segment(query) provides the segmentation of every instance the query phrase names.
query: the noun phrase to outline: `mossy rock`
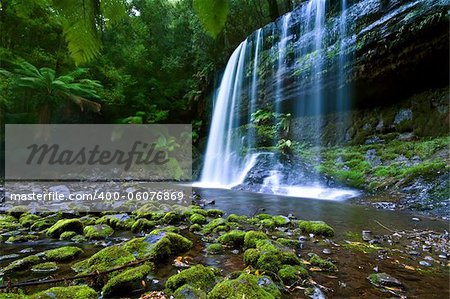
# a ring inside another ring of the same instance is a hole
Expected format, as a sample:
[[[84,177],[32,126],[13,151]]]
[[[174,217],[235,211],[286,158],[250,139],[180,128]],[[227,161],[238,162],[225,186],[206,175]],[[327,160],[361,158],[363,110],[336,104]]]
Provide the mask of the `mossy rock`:
[[[120,230],[127,230],[131,229],[132,225],[134,224],[134,220],[129,216],[126,214],[114,214],[112,215],[105,215],[95,221],[95,224],[106,224],[113,228],[113,229]]]
[[[245,233],[246,232],[237,230],[233,230],[231,231],[226,233],[220,236],[217,240],[220,243],[231,246],[240,246],[244,244]]]
[[[40,263],[41,259],[36,255],[31,255],[24,258],[17,260],[14,261],[4,268],[3,269],[4,272],[18,271],[27,269],[32,266]]]
[[[54,262],[44,262],[46,263],[42,263],[34,265],[31,269],[31,271],[38,272],[53,272],[59,269],[56,263]]]
[[[182,271],[177,274],[172,276],[168,278],[165,285],[169,292],[172,293],[176,291],[179,288],[187,284],[196,289],[200,289],[206,292],[209,291],[216,282],[216,269],[212,267],[207,267],[203,265],[199,264]]]
[[[214,219],[204,226],[202,233],[207,234],[209,234],[213,232],[217,227],[222,226],[227,224],[225,220],[222,218],[218,218]]]
[[[321,258],[316,254],[313,254],[310,259],[309,262],[312,264],[310,265],[316,266],[323,270],[332,272],[337,271],[337,267],[331,262]]]
[[[73,231],[67,231],[61,234],[59,239],[62,240],[70,240],[77,235],[77,233]]]
[[[134,290],[142,287],[141,283],[153,269],[153,264],[145,264],[140,266],[126,270],[116,275],[108,280],[107,284],[103,287],[102,291],[104,297],[116,297],[120,295],[124,295],[130,293]]]
[[[172,296],[176,299],[207,299],[207,293],[200,289],[187,284],[185,284],[177,289]]]
[[[279,238],[275,241],[280,245],[292,248],[298,248],[300,246],[300,242],[297,240],[293,240],[285,238]]]
[[[183,220],[183,215],[180,214],[180,213],[173,211],[169,212],[167,212],[164,216],[161,221],[166,224],[176,224],[182,220]]]
[[[305,279],[309,276],[307,270],[300,266],[296,266],[286,265],[281,268],[278,272],[278,277],[282,280],[284,284],[288,286],[293,284],[300,280],[301,279]]]
[[[153,229],[156,225],[155,221],[152,221],[145,218],[140,218],[134,222],[131,228],[132,231],[135,232],[141,232],[147,230]]]
[[[81,272],[84,274],[91,273],[95,271],[99,271],[100,272],[108,270],[115,267],[122,266],[136,260],[135,256],[123,248],[123,246],[117,245],[113,245],[105,248],[96,253],[89,258],[85,260],[78,262],[71,267],[77,272]]]
[[[6,243],[17,243],[34,241],[40,238],[37,235],[25,234],[24,235],[20,234],[19,235],[11,236],[6,240]]]
[[[274,220],[272,219],[264,219],[260,221],[260,223],[263,228],[270,229],[275,229],[276,225]]]
[[[189,227],[189,231],[194,232],[200,231],[202,228],[203,227],[199,224],[194,224]]]
[[[316,235],[327,236],[334,236],[334,229],[323,221],[299,221],[299,228],[305,233],[312,233]]]
[[[255,248],[256,246],[256,241],[261,240],[268,239],[267,235],[263,232],[257,231],[249,231],[245,233],[244,242],[244,246],[247,248]]]
[[[212,254],[217,254],[223,252],[223,248],[222,244],[218,243],[215,243],[208,245],[206,248],[207,253]]]
[[[259,250],[254,248],[249,248],[251,249],[247,249],[244,253],[244,262],[246,265],[250,265],[254,267],[255,267],[260,256],[261,255]]]
[[[196,213],[202,215],[206,217],[207,215],[207,211],[197,206],[193,206],[191,210],[192,213]]]
[[[9,215],[3,215],[0,219],[0,230],[3,231],[9,231],[19,229],[21,225],[18,222],[17,218],[14,217]]]
[[[262,213],[257,215],[254,217],[260,220],[272,219],[273,216],[268,214]]]
[[[261,299],[274,299],[281,298],[281,294],[278,288],[270,278],[265,276],[257,276],[250,274],[243,273],[238,278],[224,281],[215,285],[211,292],[208,295],[208,299],[240,299],[244,298]]]
[[[83,232],[84,227],[82,222],[78,219],[62,219],[57,222],[47,230],[47,235],[53,238],[59,238],[62,233],[66,231],[73,231],[82,234]]]
[[[131,240],[124,244],[124,249],[131,253],[138,258],[163,259],[175,254],[186,252],[193,246],[192,242],[186,238],[178,234],[159,230],[155,230],[148,235],[144,237]]]
[[[193,224],[203,224],[207,222],[207,221],[206,217],[200,214],[195,213],[190,216],[190,222]]]
[[[97,240],[104,239],[110,236],[114,233],[114,231],[109,225],[105,224],[99,224],[95,225],[85,226],[83,233],[85,237],[91,240]]]
[[[284,226],[290,223],[290,219],[288,217],[280,215],[276,215],[278,216],[273,216],[272,218],[275,223],[276,226],[279,227]]]
[[[48,250],[43,252],[42,255],[47,261],[64,261],[71,260],[77,257],[83,253],[85,252],[81,249],[77,247],[73,246],[65,246],[59,248]]]
[[[209,217],[216,218],[221,217],[225,214],[224,213],[222,210],[216,209],[208,209],[210,210],[206,210],[207,216]]]
[[[244,223],[247,221],[247,217],[245,216],[240,216],[236,214],[231,214],[227,217],[227,221],[229,222]]]
[[[29,295],[29,299],[56,299],[54,298],[61,299],[81,299],[79,298],[88,299],[97,299],[99,296],[95,290],[87,286],[69,286],[67,287],[54,287],[44,291],[39,292],[30,296]]]
[[[41,219],[41,217],[37,215],[28,213],[25,213],[20,216],[19,223],[23,226],[27,227],[31,227],[35,222]]]

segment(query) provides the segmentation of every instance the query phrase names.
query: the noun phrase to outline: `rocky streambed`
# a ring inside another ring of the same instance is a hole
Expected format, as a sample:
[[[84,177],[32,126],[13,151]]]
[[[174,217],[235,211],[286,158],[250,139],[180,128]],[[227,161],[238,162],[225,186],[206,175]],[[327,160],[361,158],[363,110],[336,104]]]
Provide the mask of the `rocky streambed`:
[[[170,206],[157,208],[149,203],[131,213],[110,212],[83,214],[57,213],[35,214],[11,211],[0,216],[1,243],[0,248],[1,298],[252,298],[388,298],[393,296],[403,298],[448,298],[448,262],[450,247],[446,223],[399,214],[397,219],[387,212],[356,206],[307,200],[280,199],[272,196],[231,191],[197,190],[205,200],[195,199],[190,207]],[[343,212],[354,213],[354,220]]]

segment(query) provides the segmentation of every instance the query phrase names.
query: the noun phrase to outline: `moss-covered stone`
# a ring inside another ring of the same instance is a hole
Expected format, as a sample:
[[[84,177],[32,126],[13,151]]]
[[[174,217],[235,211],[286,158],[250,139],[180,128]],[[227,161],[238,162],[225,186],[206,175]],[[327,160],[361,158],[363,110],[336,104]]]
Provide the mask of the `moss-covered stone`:
[[[23,226],[27,227],[31,227],[35,222],[41,219],[41,217],[37,215],[28,213],[25,213],[20,216],[19,223]]]
[[[321,258],[316,254],[313,254],[310,259],[309,262],[312,264],[310,265],[316,266],[323,270],[328,271],[337,271],[337,267],[331,262]]]
[[[257,240],[261,240],[268,239],[267,235],[263,232],[257,231],[249,231],[245,233],[244,242],[244,246],[247,248],[255,248],[256,246],[256,242]]]
[[[300,243],[298,240],[293,240],[285,238],[279,238],[275,241],[279,244],[283,246],[294,248],[298,248]]]
[[[20,224],[18,222],[17,218],[14,217],[9,215],[2,215],[2,217],[0,217],[0,230],[3,231],[8,231],[15,230],[19,228],[20,228]]]
[[[124,244],[124,249],[131,253],[138,258],[163,259],[171,255],[185,252],[190,249],[193,245],[191,241],[184,237],[175,233],[167,232],[159,230],[155,230],[145,237],[133,239]]]
[[[162,222],[166,224],[176,224],[179,222],[183,219],[183,215],[180,214],[180,213],[173,211],[169,212],[167,212],[162,219]]]
[[[275,221],[272,219],[264,219],[260,221],[262,227],[268,229],[274,229],[276,226]]]
[[[142,287],[141,283],[153,269],[153,265],[149,264],[145,264],[140,266],[126,270],[120,273],[108,280],[107,284],[102,288],[103,296],[107,298],[107,297],[123,295],[131,293],[135,289]]]
[[[280,215],[276,215],[278,216],[273,216],[272,218],[275,223],[276,226],[279,227],[284,226],[290,223],[290,221],[288,217]]]
[[[79,298],[88,299],[97,299],[99,296],[95,290],[87,286],[69,286],[67,287],[54,287],[44,291],[31,295],[28,299],[56,299],[54,298],[61,299],[81,299]]]
[[[44,262],[46,263],[42,263],[34,265],[31,269],[31,271],[38,272],[52,272],[57,270],[58,268],[57,264],[54,262]]]
[[[117,245],[113,245],[105,248],[96,253],[89,258],[73,265],[72,268],[77,272],[87,273],[91,273],[97,271],[102,272],[110,269],[115,267],[122,266],[136,260],[135,256],[123,248],[123,246]]]
[[[210,210],[206,210],[207,216],[210,217],[214,218],[221,217],[225,214],[224,213],[222,210],[216,209],[208,209]]]
[[[42,254],[47,261],[65,261],[73,259],[77,257],[83,253],[83,250],[77,247],[73,246],[66,246],[62,247],[45,251]]]
[[[6,243],[17,243],[34,241],[38,239],[39,238],[37,235],[27,234],[21,234],[17,235],[11,236],[6,240]]]
[[[194,224],[203,224],[207,222],[207,221],[206,217],[200,214],[195,213],[193,214],[192,214],[190,218],[190,222]]]
[[[303,233],[312,233],[316,235],[329,236],[334,236],[334,229],[324,222],[322,221],[299,221],[299,226]]]
[[[278,272],[278,277],[282,280],[285,285],[291,285],[295,283],[301,279],[305,279],[309,276],[307,270],[300,266],[296,266],[286,265],[281,268]]]
[[[96,224],[98,225],[93,225],[87,226],[85,227],[83,232],[85,237],[89,239],[94,240],[104,239],[110,236],[114,233],[114,230],[109,226],[105,224]]]
[[[257,215],[254,217],[260,220],[272,219],[272,215],[267,214],[263,213]]]
[[[177,289],[173,294],[174,299],[207,299],[207,293],[200,289],[187,284],[185,284]]]
[[[189,229],[191,232],[196,232],[201,230],[202,228],[200,224],[194,224],[190,226]]]
[[[231,231],[226,233],[220,236],[217,240],[220,243],[231,246],[240,246],[244,244],[245,233],[246,232],[237,230],[233,230]]]
[[[63,232],[68,231],[73,231],[78,233],[81,234],[83,233],[83,223],[78,219],[64,219],[57,222],[47,230],[47,235],[53,238],[59,238],[59,237]]]
[[[250,274],[243,273],[238,278],[224,281],[216,285],[208,295],[208,299],[240,299],[244,298],[267,299],[272,299],[281,298],[281,294],[279,290],[269,277],[263,276],[257,276]]]
[[[132,231],[135,232],[139,232],[149,230],[155,227],[157,222],[149,220],[145,218],[140,218],[134,222],[131,228]]]
[[[18,271],[26,269],[41,262],[41,259],[36,255],[30,255],[30,256],[17,260],[14,261],[8,265],[4,268],[3,269],[4,272]]]
[[[254,267],[255,267],[260,256],[260,252],[258,249],[250,248],[251,249],[247,249],[244,253],[244,262],[246,265],[250,265]]]
[[[95,224],[106,224],[116,230],[127,230],[131,229],[131,228],[134,223],[134,221],[129,215],[125,214],[114,214],[112,215],[105,215],[95,221]]]
[[[229,222],[244,223],[247,221],[247,217],[245,216],[240,216],[236,214],[231,214],[227,217],[227,221]]]
[[[202,265],[196,265],[184,270],[177,274],[172,276],[167,280],[165,285],[168,290],[173,293],[179,288],[187,284],[197,289],[200,289],[206,292],[210,290],[216,282],[216,270],[211,267],[206,267]]]
[[[63,232],[60,236],[60,240],[70,240],[77,235],[77,233],[73,231],[65,231],[67,232]]]
[[[206,251],[211,254],[217,254],[223,252],[223,248],[222,244],[218,243],[215,243],[211,244],[206,247]]]
[[[221,226],[226,225],[226,221],[222,218],[218,218],[214,219],[204,226],[202,233],[206,234],[210,234],[211,233],[219,226]]]

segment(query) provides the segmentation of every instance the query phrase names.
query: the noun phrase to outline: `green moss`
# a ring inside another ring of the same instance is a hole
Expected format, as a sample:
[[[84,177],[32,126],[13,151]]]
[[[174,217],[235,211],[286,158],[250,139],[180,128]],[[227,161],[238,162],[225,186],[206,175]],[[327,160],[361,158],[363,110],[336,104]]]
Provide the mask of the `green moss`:
[[[210,210],[206,210],[207,216],[209,217],[218,218],[216,217],[221,217],[225,214],[224,213],[222,210],[216,209],[208,209]]]
[[[250,265],[254,267],[255,267],[260,256],[260,252],[259,250],[254,248],[249,248],[251,249],[247,249],[244,253],[244,262],[246,265]]]
[[[16,243],[33,241],[37,240],[39,237],[36,235],[24,234],[26,235],[20,235],[10,236],[6,241],[6,243]]]
[[[17,271],[26,269],[41,262],[40,258],[36,255],[32,255],[27,257],[17,260],[14,261],[5,267],[3,270],[5,272]]]
[[[272,219],[272,216],[268,214],[262,213],[257,215],[254,217],[260,220]]]
[[[77,247],[71,246],[65,246],[60,248],[44,251],[43,254],[46,260],[51,261],[64,261],[73,259],[83,253],[83,250]]]
[[[278,227],[287,225],[290,221],[287,217],[279,215],[277,216],[273,216],[273,218],[272,218],[275,223],[276,226]]]
[[[200,214],[195,213],[193,214],[192,214],[190,218],[190,222],[193,224],[203,224],[207,222],[207,221],[206,217]]]
[[[206,217],[207,215],[207,211],[201,208],[202,207],[194,206],[192,209],[192,214],[194,213],[202,215]]]
[[[222,244],[218,243],[215,243],[211,244],[206,247],[206,251],[211,254],[217,254],[223,252],[223,248]]]
[[[41,263],[33,266],[31,269],[32,271],[39,272],[52,272],[57,270],[58,268],[57,264],[54,262],[44,262],[46,263]]]
[[[175,292],[179,288],[187,284],[197,289],[200,289],[204,291],[209,291],[216,282],[216,273],[214,268],[210,267],[206,267],[202,265],[195,265],[172,276],[168,278],[165,285],[169,292]]]
[[[139,232],[147,230],[149,230],[155,227],[156,225],[155,221],[152,221],[145,218],[140,218],[134,222],[131,228],[132,231],[135,232]]]
[[[65,287],[54,287],[44,291],[34,294],[29,297],[31,299],[77,299],[83,298],[84,299],[97,299],[98,295],[96,291],[91,288],[87,286],[69,286]]]
[[[260,221],[262,227],[269,229],[275,229],[276,225],[274,220],[272,219],[264,219]]]
[[[189,229],[190,231],[195,232],[200,231],[202,228],[200,224],[194,224],[190,226]]]
[[[177,289],[172,296],[176,299],[205,299],[207,298],[207,294],[203,290],[199,289],[187,284],[185,284]]]
[[[60,240],[69,240],[71,239],[77,235],[77,233],[73,231],[65,231],[67,232],[63,232],[60,236]]]
[[[100,272],[108,270],[115,267],[122,266],[131,262],[135,260],[135,256],[123,248],[123,246],[117,245],[113,245],[105,248],[96,253],[89,258],[78,263],[74,264],[72,268],[77,272],[81,272],[85,274],[94,272],[95,270]]]
[[[267,299],[272,299],[281,298],[281,294],[279,290],[269,277],[263,276],[258,277],[254,275],[243,273],[238,278],[224,281],[216,285],[208,295],[208,299],[240,299],[244,298]]]
[[[167,212],[162,219],[162,222],[168,224],[175,224],[182,220],[183,218],[183,217],[180,213],[173,211],[169,212]]]
[[[133,239],[124,244],[124,249],[131,253],[138,258],[163,259],[171,255],[185,252],[193,246],[192,242],[184,237],[175,233],[160,231],[161,230],[156,230],[145,237]]]
[[[222,218],[217,218],[215,219],[214,219],[204,226],[202,233],[207,234],[209,234],[213,232],[215,228],[216,228],[219,226],[226,225],[226,221]]]
[[[125,214],[124,215],[120,214],[121,215],[105,215],[95,221],[95,224],[104,224],[108,225],[114,229],[117,230],[127,230],[131,229],[131,228],[134,223],[134,219],[130,218]]]
[[[337,267],[331,262],[323,259],[318,256],[317,254],[313,254],[310,259],[309,262],[314,266],[316,266],[323,270],[328,271],[337,271]]]
[[[31,227],[35,222],[41,219],[41,217],[37,215],[28,213],[23,213],[25,214],[22,214],[19,220],[19,223],[23,226],[27,227]]]
[[[247,219],[247,217],[245,216],[240,216],[235,214],[231,214],[227,217],[227,221],[229,222],[244,223],[245,223]]]
[[[344,247],[354,251],[356,251],[364,253],[371,253],[376,252],[379,250],[383,249],[383,248],[378,246],[363,242],[358,242],[356,241],[352,242],[348,241],[350,242],[345,242]],[[358,240],[362,238],[360,237],[359,237]]]
[[[114,233],[114,230],[109,226],[105,224],[96,224],[98,225],[86,226],[84,229],[84,236],[89,239],[99,240],[100,239],[104,239],[110,236]]]
[[[240,246],[244,244],[244,238],[246,233],[243,231],[236,230],[232,230],[232,231],[226,233],[220,236],[217,241],[223,244],[231,246]]]
[[[300,266],[294,266],[286,265],[288,266],[283,266],[278,272],[278,277],[282,280],[285,285],[291,285],[295,283],[301,279],[305,279],[309,277],[307,270]]]
[[[279,244],[283,246],[294,248],[298,248],[300,243],[299,242],[298,240],[293,240],[285,238],[279,238],[275,241]]]
[[[321,221],[299,221],[299,226],[303,233],[312,233],[316,235],[329,236],[333,236],[334,232],[333,228],[326,224],[325,222]]]
[[[83,226],[82,222],[78,219],[64,219],[57,222],[47,230],[47,235],[54,238],[59,238],[59,237],[63,232],[68,231],[74,231],[80,234],[84,233],[83,232]]]
[[[21,227],[20,226],[20,225],[15,217],[8,215],[3,215],[0,219],[0,230],[3,231],[8,231],[15,230]]]
[[[110,279],[102,289],[103,295],[104,297],[108,297],[129,294],[134,290],[142,287],[141,283],[152,270],[154,265],[149,264],[145,264],[140,266],[128,269],[116,275]]]
[[[247,248],[255,248],[256,246],[256,242],[257,240],[261,240],[268,239],[267,235],[263,232],[257,231],[249,231],[245,233],[244,240],[244,246]]]

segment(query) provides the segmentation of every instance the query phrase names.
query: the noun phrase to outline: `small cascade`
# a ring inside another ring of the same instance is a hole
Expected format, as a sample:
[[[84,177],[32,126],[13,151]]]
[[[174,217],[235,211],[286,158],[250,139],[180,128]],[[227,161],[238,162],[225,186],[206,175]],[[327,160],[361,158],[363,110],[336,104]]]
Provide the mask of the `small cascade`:
[[[326,0],[311,0],[302,4],[293,11],[282,16],[275,22],[257,30],[238,46],[229,59],[216,95],[204,164],[198,186],[220,188],[236,188],[257,192],[270,193],[301,197],[310,197],[328,199],[339,199],[354,196],[356,192],[331,188],[325,178],[320,178],[311,165],[289,158],[288,149],[295,143],[303,143],[314,148],[315,159],[320,161],[320,148],[323,142],[323,116],[331,109],[342,111],[348,108],[348,89],[343,71],[349,56],[345,50],[348,33],[346,13],[346,0],[342,0],[342,13],[331,21],[334,30],[326,30]],[[336,127],[336,140],[343,140],[344,129]],[[330,80],[328,70],[332,70],[337,78]],[[333,96],[323,93],[325,89],[334,90]],[[295,117],[297,122],[295,129],[291,129],[294,124],[290,117]],[[334,82],[330,88],[329,82]]]

